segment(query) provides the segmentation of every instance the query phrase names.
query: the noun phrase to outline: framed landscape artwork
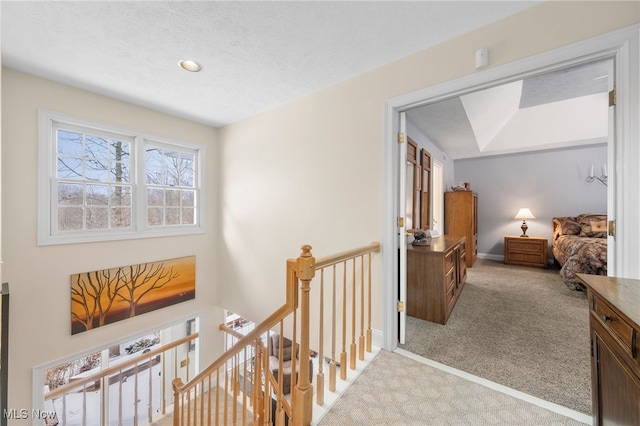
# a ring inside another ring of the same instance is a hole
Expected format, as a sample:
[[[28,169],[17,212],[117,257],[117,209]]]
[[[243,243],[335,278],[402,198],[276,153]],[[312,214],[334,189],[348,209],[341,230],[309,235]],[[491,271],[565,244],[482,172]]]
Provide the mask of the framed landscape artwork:
[[[186,257],[75,274],[71,276],[71,335],[75,334],[169,306],[195,298],[195,256]]]

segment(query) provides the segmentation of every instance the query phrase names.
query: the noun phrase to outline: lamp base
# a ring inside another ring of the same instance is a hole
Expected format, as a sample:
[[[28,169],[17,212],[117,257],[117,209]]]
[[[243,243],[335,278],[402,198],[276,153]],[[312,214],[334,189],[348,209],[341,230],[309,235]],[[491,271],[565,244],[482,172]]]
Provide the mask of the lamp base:
[[[521,229],[523,233],[520,237],[528,237],[530,236],[526,235],[526,232],[528,228],[528,225],[527,225],[525,220],[523,220],[523,225],[522,223]]]

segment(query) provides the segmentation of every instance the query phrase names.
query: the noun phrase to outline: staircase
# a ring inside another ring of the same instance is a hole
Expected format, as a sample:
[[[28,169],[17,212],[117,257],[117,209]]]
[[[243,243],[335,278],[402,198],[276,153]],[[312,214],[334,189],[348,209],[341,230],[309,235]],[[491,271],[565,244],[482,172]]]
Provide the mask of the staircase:
[[[242,424],[308,425],[316,421],[329,406],[337,391],[355,375],[372,356],[371,305],[371,257],[381,249],[378,243],[317,260],[312,254],[310,246],[303,246],[299,258],[287,260],[286,303],[246,335],[237,334],[225,325],[219,326],[222,331],[233,334],[237,342],[219,358],[186,383],[179,378],[173,381],[174,395],[172,425],[179,426]],[[288,394],[285,389],[286,375],[295,379]]]
[[[300,257],[286,261],[286,302],[245,336],[223,323],[219,328],[232,341],[232,345],[215,361],[193,377],[191,346],[198,343],[199,333],[194,333],[180,339],[129,358],[125,361],[72,381],[45,393],[44,406],[49,414],[44,424],[64,426],[132,425],[192,426],[207,425],[315,425],[375,355],[376,349],[372,344],[371,315],[372,293],[372,256],[380,251],[379,243],[372,244],[320,259],[313,257],[310,246],[303,246]]]

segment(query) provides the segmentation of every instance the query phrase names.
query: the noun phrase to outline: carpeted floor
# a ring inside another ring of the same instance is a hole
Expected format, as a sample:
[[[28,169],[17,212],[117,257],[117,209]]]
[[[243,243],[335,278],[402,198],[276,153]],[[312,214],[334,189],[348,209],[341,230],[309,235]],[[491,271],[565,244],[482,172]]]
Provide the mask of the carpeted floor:
[[[495,261],[479,260],[468,271],[467,281],[458,301],[446,325],[441,325],[409,317],[407,324],[407,343],[400,346],[407,351],[583,413],[591,414],[590,372],[590,349],[586,293],[568,289],[560,278],[557,270],[507,266]]]
[[[401,355],[384,351],[380,351],[370,364],[354,382],[326,415],[319,422],[319,426],[346,425],[404,425],[408,426],[435,425],[533,425],[563,425],[572,426],[585,424],[575,420],[459,377],[442,371]]]

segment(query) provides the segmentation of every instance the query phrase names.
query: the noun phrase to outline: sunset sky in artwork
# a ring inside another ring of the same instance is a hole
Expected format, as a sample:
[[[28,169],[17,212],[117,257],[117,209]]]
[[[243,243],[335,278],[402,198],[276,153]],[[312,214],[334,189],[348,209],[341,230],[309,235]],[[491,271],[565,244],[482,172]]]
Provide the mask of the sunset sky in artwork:
[[[154,301],[167,300],[169,306],[172,299],[179,299],[186,293],[195,292],[195,256],[186,257],[155,262],[150,262],[146,264],[148,270],[154,269],[161,265],[164,267],[164,271],[168,271],[173,268],[172,275],[178,274],[179,275],[161,288],[155,289],[145,295],[139,303],[144,304],[149,303]],[[72,300],[71,307],[72,313],[78,315],[81,319],[86,319],[83,305]],[[128,308],[129,303],[121,298],[118,298],[113,304],[111,308],[111,312],[117,312]],[[77,289],[79,288],[78,280],[81,279],[87,282],[87,272],[71,275],[71,287]],[[130,265],[118,268],[112,268],[104,271],[108,271],[110,277],[115,277],[118,270],[122,268],[125,273],[129,271]],[[149,283],[144,285],[135,292],[134,298],[137,298],[141,293],[152,284]],[[108,300],[105,292],[101,300],[101,305],[106,307]],[[93,276],[95,272],[101,273],[102,271],[93,271],[89,273]],[[93,302],[88,307],[90,311],[93,307]],[[140,265],[133,265],[134,269]]]

